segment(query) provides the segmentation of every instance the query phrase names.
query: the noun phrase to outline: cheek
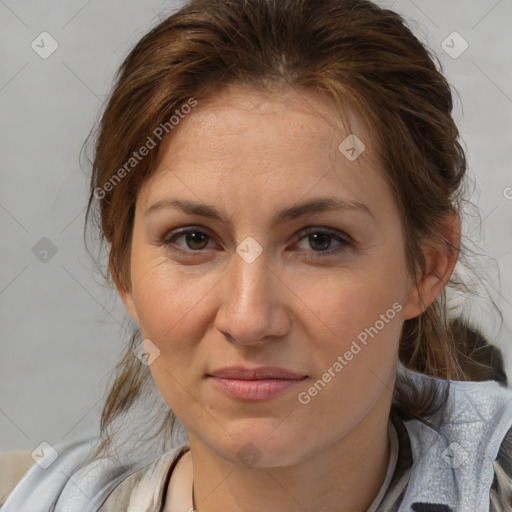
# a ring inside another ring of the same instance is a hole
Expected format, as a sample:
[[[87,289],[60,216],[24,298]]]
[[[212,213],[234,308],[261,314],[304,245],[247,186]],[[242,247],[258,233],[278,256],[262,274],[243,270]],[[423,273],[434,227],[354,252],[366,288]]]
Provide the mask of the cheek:
[[[132,264],[133,288],[133,296],[140,323],[142,334],[150,339],[163,340],[169,336],[176,337],[184,325],[199,325],[199,321],[205,320],[198,314],[198,310],[203,308],[208,299],[208,292],[216,283],[215,275],[201,270],[199,266],[195,269],[190,268],[186,271],[171,263],[167,258],[160,256],[139,263],[136,259]]]
[[[404,303],[406,276],[405,265],[400,259],[400,254],[391,254],[386,257],[377,258],[356,270],[338,273],[321,279],[316,279],[303,288],[296,285],[294,290],[298,296],[307,297],[303,320],[305,328],[309,328],[308,342],[320,373],[314,377],[333,382],[329,385],[336,399],[347,403],[364,402],[366,395],[372,397],[372,390],[376,392],[393,377],[398,355],[398,348],[403,322],[402,313]]]
[[[192,365],[195,369],[201,367],[201,359],[198,360],[196,348],[203,338],[207,324],[212,321],[207,312],[209,298],[206,293],[214,286],[217,279],[205,272],[184,272],[170,263],[168,259],[160,257],[145,261],[143,266],[133,263],[133,291],[143,339],[150,339],[160,350],[159,356],[149,367],[154,381],[160,393],[169,406],[178,416],[187,418],[187,411],[191,406],[191,398],[197,394],[197,373],[191,371]]]
[[[401,320],[400,311],[403,307],[404,297],[406,296],[405,275],[400,265],[386,265],[377,263],[366,266],[364,270],[350,270],[324,276],[320,279],[316,279],[300,285],[295,284],[293,289],[296,295],[302,298],[309,312],[309,318],[316,318],[331,335],[345,340],[355,337],[366,328],[372,326],[384,315],[385,325],[400,328]]]
[[[329,435],[337,436],[339,432],[331,426],[336,425],[347,431],[356,426],[382,395],[391,399],[398,353],[398,346],[402,326],[400,297],[397,289],[376,280],[364,282],[359,275],[357,279],[331,280],[329,284],[324,283],[310,290],[310,301],[315,301],[314,317],[310,314],[310,326],[316,326],[308,332],[308,350],[316,372],[306,386],[300,389],[298,412],[305,421],[314,417],[317,425],[325,424]]]

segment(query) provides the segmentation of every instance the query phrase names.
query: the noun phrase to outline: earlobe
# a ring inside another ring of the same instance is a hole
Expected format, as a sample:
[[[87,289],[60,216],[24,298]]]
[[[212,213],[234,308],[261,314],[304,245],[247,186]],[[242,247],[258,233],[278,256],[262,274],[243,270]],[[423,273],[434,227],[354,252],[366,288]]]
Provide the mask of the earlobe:
[[[429,306],[433,303],[442,292],[452,275],[457,261],[460,247],[461,225],[459,216],[454,212],[447,215],[440,231],[438,239],[425,242],[423,249],[425,260],[425,271],[409,294],[403,313],[405,319],[413,318],[419,315]]]

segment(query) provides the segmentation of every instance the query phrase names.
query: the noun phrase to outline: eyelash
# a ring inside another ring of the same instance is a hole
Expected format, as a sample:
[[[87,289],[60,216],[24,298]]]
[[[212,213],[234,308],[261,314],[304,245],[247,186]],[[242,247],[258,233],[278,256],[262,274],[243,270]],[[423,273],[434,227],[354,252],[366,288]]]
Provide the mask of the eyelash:
[[[334,231],[328,228],[307,228],[303,235],[295,243],[299,242],[311,235],[321,233],[329,236],[341,243],[337,248],[324,251],[311,251],[319,255],[305,257],[312,259],[324,258],[335,255],[341,252],[349,249],[353,249],[353,245],[349,240],[349,238],[346,234],[345,237],[341,236]],[[206,235],[211,240],[212,237],[206,232],[194,227],[180,230],[176,230],[169,233],[161,240],[161,244],[173,251],[193,257],[198,257],[203,255],[205,249],[195,250],[190,249],[186,250],[172,245],[180,237],[184,236],[189,233],[198,233]]]

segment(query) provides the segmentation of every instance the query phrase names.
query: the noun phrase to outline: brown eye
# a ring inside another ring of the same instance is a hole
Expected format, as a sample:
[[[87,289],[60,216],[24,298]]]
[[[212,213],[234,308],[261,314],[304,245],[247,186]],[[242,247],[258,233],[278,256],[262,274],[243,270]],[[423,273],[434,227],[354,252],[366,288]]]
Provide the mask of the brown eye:
[[[185,238],[188,248],[193,249],[204,249],[207,245],[209,238],[207,234],[197,231],[193,231],[184,234]]]
[[[206,248],[210,239],[209,235],[197,229],[190,229],[177,232],[174,232],[167,236],[162,242],[165,245],[170,247],[174,245],[178,247],[179,250],[199,251]],[[177,239],[184,239],[185,245],[175,244]]]
[[[323,250],[328,249],[331,243],[332,239],[330,235],[326,233],[319,232],[312,234],[308,235],[309,241],[312,248],[316,250]]]
[[[354,248],[349,236],[338,232],[332,232],[331,230],[315,228],[313,229],[309,229],[301,239],[294,245],[294,249],[305,250],[306,252],[313,253],[313,256],[306,256],[312,258],[332,256],[343,251],[346,251]],[[308,242],[305,245],[303,241]]]

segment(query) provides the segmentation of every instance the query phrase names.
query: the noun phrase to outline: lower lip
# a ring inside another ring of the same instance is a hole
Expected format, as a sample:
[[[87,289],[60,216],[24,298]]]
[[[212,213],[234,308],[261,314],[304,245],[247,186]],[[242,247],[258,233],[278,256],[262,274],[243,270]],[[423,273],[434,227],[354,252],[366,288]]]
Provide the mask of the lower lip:
[[[211,376],[212,381],[220,390],[233,397],[248,400],[252,400],[256,401],[269,399],[277,396],[287,391],[302,381],[307,377],[300,379],[272,379],[246,380],[223,378],[215,377]]]

